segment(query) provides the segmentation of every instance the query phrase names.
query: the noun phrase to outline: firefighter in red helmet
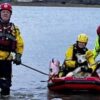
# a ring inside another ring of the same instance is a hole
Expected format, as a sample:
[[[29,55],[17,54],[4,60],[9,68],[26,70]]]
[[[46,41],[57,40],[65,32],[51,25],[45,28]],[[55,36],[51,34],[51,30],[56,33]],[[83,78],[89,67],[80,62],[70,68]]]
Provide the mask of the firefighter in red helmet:
[[[0,84],[1,92],[0,92],[2,96],[6,96],[10,95],[11,80],[12,78],[12,59],[13,59],[15,64],[17,65],[21,64],[21,58],[23,51],[23,49],[24,45],[23,40],[20,33],[19,29],[14,23],[10,22],[11,14],[12,16],[12,5],[8,3],[4,3],[0,4]]]
[[[12,12],[12,8],[11,4],[7,3],[2,3],[0,6],[0,12],[4,11],[2,12],[4,13],[0,13],[1,22],[3,22],[4,24],[4,22],[8,23],[10,20],[10,19]],[[5,14],[5,18],[4,16]],[[7,12],[9,13],[6,13]],[[7,16],[9,17],[6,17]]]

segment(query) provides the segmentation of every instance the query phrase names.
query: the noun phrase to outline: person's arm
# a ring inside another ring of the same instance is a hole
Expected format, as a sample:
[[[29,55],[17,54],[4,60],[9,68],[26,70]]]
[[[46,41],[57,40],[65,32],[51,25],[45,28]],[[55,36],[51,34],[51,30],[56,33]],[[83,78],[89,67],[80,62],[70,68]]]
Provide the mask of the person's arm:
[[[16,52],[15,56],[14,63],[17,65],[21,64],[21,57],[23,52],[24,46],[24,42],[21,36],[21,34],[18,27],[15,26],[15,34],[17,43],[16,46]]]
[[[72,60],[73,56],[73,46],[71,46],[71,48],[70,46],[66,52],[65,57],[65,66],[72,68],[74,68],[76,64],[76,61]]]
[[[59,77],[66,76],[64,75],[68,72],[68,68],[74,68],[75,66],[75,61],[72,60],[73,54],[73,46],[72,46],[68,48],[65,54],[65,58],[63,66],[61,66],[61,69],[59,73]]]
[[[94,59],[97,57],[100,52],[100,48],[99,41],[99,37],[97,37],[95,42],[95,46],[93,50]]]
[[[24,42],[19,29],[18,27],[14,27],[16,28],[16,39],[17,43],[16,48],[16,53],[22,54],[23,52],[24,46]]]
[[[93,56],[93,52],[90,50],[89,49],[86,53],[86,58],[88,62],[89,66],[90,69],[91,67],[92,71],[93,72],[94,72],[96,68],[96,64],[95,60]]]

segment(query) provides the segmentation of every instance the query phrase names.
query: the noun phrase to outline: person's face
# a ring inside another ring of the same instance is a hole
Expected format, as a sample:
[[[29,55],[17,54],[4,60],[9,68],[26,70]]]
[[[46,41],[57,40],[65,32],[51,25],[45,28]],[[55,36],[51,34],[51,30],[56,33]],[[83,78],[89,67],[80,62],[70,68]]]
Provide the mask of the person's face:
[[[2,10],[1,13],[1,19],[4,21],[8,21],[9,20],[11,16],[11,12],[7,10]]]
[[[80,48],[84,48],[86,45],[86,43],[82,42],[78,42],[78,47]]]

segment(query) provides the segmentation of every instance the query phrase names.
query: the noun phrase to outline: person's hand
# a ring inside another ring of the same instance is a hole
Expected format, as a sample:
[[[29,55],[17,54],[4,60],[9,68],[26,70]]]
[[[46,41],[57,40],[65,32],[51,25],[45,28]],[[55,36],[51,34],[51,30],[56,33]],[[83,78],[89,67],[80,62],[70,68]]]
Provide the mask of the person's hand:
[[[20,65],[21,63],[21,54],[17,53],[16,52],[15,58],[13,62],[17,65]]]

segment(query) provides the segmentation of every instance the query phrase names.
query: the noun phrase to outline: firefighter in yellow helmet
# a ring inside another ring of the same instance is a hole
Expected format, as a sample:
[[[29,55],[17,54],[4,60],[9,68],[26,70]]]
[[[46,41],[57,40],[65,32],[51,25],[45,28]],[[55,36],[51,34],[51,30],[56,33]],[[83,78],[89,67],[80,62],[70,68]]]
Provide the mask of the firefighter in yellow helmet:
[[[65,60],[63,66],[61,67],[61,71],[59,73],[59,77],[66,75],[68,72],[72,71],[78,67],[79,67],[84,66],[88,66],[83,68],[83,67],[81,69],[81,70],[86,72],[93,73],[95,71],[96,67],[95,62],[94,60],[92,51],[87,49],[86,44],[87,46],[88,40],[88,36],[86,34],[82,33],[78,35],[76,43],[69,47],[66,52],[65,56]]]
[[[12,5],[8,3],[1,3],[0,6],[0,84],[1,92],[0,92],[2,96],[6,96],[10,95],[11,80],[12,78],[12,59],[14,59],[14,63],[17,65],[21,64],[21,58],[23,51],[23,40],[22,38],[18,27],[16,27],[14,23],[10,22],[10,20],[12,13]],[[13,53],[15,57],[13,58],[12,52]]]

